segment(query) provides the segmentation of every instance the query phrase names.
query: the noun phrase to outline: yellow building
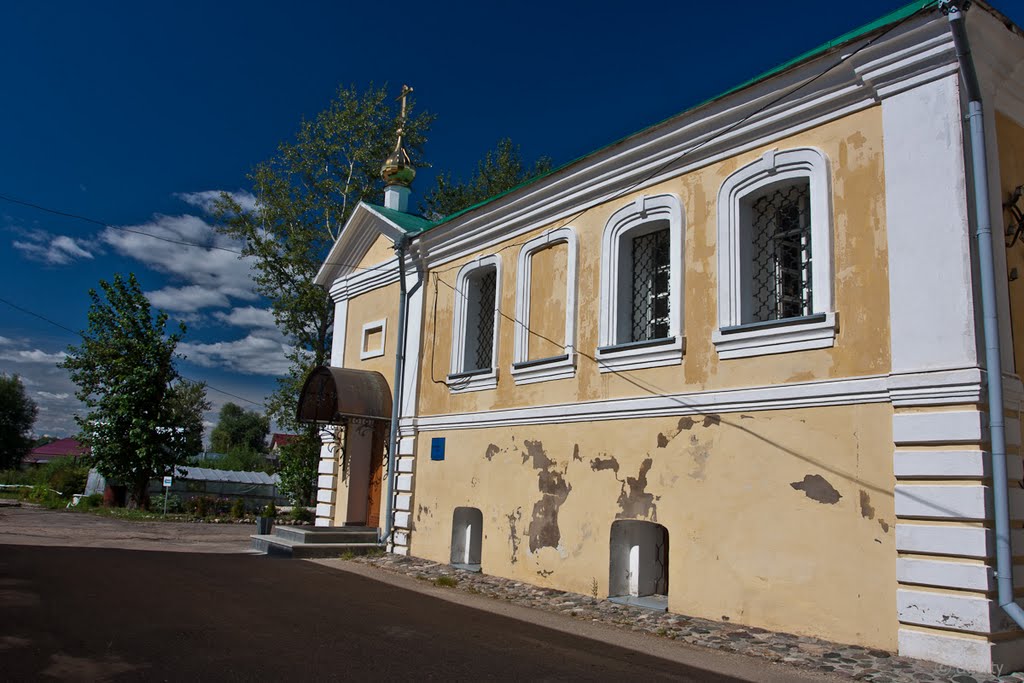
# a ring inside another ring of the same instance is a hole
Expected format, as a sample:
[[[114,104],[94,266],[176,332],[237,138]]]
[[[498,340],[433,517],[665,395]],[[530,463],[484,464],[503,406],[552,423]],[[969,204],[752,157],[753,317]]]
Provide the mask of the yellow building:
[[[537,584],[703,617],[870,646],[977,670],[1024,666],[1024,639],[996,597],[996,521],[1002,499],[1015,530],[1024,518],[1020,435],[1023,293],[1024,246],[1001,247],[1010,214],[1001,206],[1024,181],[1024,38],[1020,29],[980,1],[965,21],[980,82],[994,239],[995,300],[1003,374],[1007,495],[992,497],[1002,480],[992,465],[976,212],[976,149],[966,119],[972,92],[961,74],[951,21],[930,2],[918,2],[714,99],[436,224],[409,214],[405,162],[395,157],[385,207],[359,205],[317,278],[337,303],[332,382],[364,375],[398,404],[396,448],[388,454],[383,420],[349,430],[345,448],[324,444],[317,524],[381,526],[392,550]],[[1024,537],[1013,531],[1013,547],[1024,557]],[[403,347],[404,373],[395,373],[398,346]]]

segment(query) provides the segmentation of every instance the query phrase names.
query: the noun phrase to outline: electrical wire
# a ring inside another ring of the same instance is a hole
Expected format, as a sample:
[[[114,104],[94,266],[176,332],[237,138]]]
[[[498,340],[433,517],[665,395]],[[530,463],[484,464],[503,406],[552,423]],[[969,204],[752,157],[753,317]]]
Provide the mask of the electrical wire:
[[[569,225],[597,207],[619,199],[678,163],[705,146],[731,132],[752,118],[760,114],[823,77],[910,20],[926,10],[932,9],[938,5],[939,0],[933,0],[917,11],[905,17],[851,52],[841,57],[833,64],[817,74],[798,84],[762,106],[739,119],[722,130],[691,148],[684,150],[650,172],[617,192],[597,205],[582,209],[551,230],[559,229]],[[526,244],[529,240],[504,245],[492,253],[497,254],[514,247]],[[460,263],[441,269],[435,269],[434,273],[444,273],[462,267]]]
[[[729,133],[753,117],[763,112],[823,77],[827,74],[924,11],[934,8],[939,0],[934,0],[889,27],[817,74],[803,81],[699,144],[678,154],[642,178],[635,181],[601,204],[605,204],[621,197],[680,162],[689,155],[724,135]],[[438,281],[448,287],[457,295],[468,301],[467,294],[458,290],[454,285],[442,279],[440,275],[463,266],[459,263],[447,268],[434,270],[429,273],[435,277],[434,298],[432,323],[433,333],[431,355],[431,379],[433,383],[448,384],[443,380],[437,380],[434,371],[434,349],[436,345]],[[638,381],[606,365],[599,359],[577,349],[576,353],[639,388],[658,397],[669,397],[663,392],[644,386]],[[495,313],[521,327],[529,334],[558,346],[562,344],[537,332],[522,322],[500,310],[500,302],[495,301]],[[596,207],[587,207],[565,220],[558,228],[565,227]],[[491,254],[496,254],[516,246],[522,246],[531,240],[504,245]]]
[[[16,304],[1,297],[0,302],[14,309],[26,314],[37,318],[47,323],[77,336],[82,337],[81,333],[51,319],[31,310]],[[257,402],[219,388],[212,385],[207,382],[194,379],[180,373],[179,376],[188,381],[196,383],[202,383],[208,388],[219,393],[226,395],[256,406],[264,407],[263,402]]]
[[[64,211],[13,197],[0,193],[0,200],[27,207],[47,213],[82,221],[109,229],[147,237],[173,244],[209,250],[216,250],[234,254],[240,257],[249,258],[251,254],[247,255],[241,250],[216,245],[204,244],[188,240],[171,238],[140,230],[115,225],[83,215]],[[385,262],[371,266],[361,266],[356,263],[325,261],[324,265],[346,266],[355,270],[370,271],[386,267],[390,262]]]

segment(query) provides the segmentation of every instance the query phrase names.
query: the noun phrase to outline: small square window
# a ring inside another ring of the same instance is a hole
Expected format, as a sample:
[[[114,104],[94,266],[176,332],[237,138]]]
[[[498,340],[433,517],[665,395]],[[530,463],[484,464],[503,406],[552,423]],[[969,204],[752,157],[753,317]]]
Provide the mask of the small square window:
[[[360,359],[364,360],[384,355],[386,330],[386,319],[376,321],[363,324],[360,349]]]

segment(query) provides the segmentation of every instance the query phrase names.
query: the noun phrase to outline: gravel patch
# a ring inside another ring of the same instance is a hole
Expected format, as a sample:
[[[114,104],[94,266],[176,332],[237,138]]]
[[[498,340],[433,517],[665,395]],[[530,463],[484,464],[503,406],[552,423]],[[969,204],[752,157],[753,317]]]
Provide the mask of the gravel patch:
[[[485,596],[517,605],[563,614],[578,619],[603,623],[661,638],[762,658],[804,669],[831,673],[855,680],[878,683],[911,681],[918,683],[1024,683],[1024,671],[997,676],[959,670],[946,666],[897,656],[888,652],[859,646],[838,644],[815,638],[784,633],[613,603],[606,600],[463,570],[418,558],[385,554],[351,558],[350,561],[434,583],[441,577],[450,577],[458,582],[452,589]]]

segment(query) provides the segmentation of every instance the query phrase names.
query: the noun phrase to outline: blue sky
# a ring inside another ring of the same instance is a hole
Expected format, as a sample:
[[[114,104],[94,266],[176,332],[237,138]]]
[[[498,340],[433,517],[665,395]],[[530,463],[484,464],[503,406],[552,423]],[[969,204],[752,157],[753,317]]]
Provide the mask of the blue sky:
[[[412,84],[419,107],[438,114],[425,151],[434,168],[466,177],[484,152],[506,135],[521,145],[525,158],[550,155],[556,163],[567,161],[667,117],[900,6],[899,0],[867,0],[857,3],[789,2],[660,3],[655,10],[636,3],[355,3],[321,2],[39,3],[14,0],[0,8],[0,62],[5,65],[0,108],[0,194],[123,227],[231,248],[230,243],[214,236],[204,209],[213,190],[246,193],[245,173],[327,104],[340,84]],[[89,288],[119,272],[135,272],[154,303],[189,325],[180,371],[254,403],[210,390],[215,411],[229,400],[257,410],[284,366],[282,342],[248,280],[248,265],[229,253],[182,247],[0,201],[0,297],[69,328],[85,328]],[[0,303],[0,372],[20,374],[41,409],[37,433],[73,434],[74,387],[55,363],[75,335]],[[1019,24],[1024,23],[1024,7],[1007,1],[996,4]],[[419,174],[413,196],[431,186],[432,170]]]

